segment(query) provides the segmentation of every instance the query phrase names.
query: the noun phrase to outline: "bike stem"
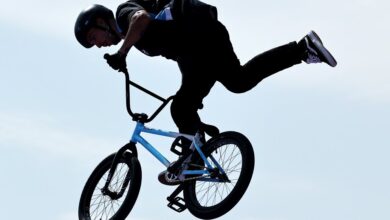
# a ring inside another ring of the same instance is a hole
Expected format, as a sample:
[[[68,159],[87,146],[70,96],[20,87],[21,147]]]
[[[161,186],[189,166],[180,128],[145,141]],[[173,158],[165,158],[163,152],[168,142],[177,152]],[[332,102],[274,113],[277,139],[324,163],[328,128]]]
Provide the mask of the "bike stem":
[[[128,185],[130,178],[129,173],[127,173],[126,178],[126,180],[123,185],[120,192],[118,193],[114,193],[110,191],[108,187],[112,180],[112,178],[116,170],[117,166],[119,162],[122,157],[125,157],[125,154],[128,153],[136,157],[138,156],[137,150],[134,142],[130,142],[124,146],[119,149],[119,150],[116,154],[111,165],[106,182],[104,186],[101,190],[102,194],[110,196],[112,199],[116,199],[121,198],[123,194]]]

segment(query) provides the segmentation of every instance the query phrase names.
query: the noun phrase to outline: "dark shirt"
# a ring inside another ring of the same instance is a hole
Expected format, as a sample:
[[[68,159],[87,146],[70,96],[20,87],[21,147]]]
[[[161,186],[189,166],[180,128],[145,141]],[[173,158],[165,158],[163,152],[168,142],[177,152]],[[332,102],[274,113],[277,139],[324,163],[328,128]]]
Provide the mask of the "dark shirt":
[[[156,56],[160,55],[170,59],[176,60],[179,53],[181,43],[180,31],[177,24],[174,20],[165,21],[153,19],[143,34],[141,38],[134,46],[139,50],[149,56]],[[145,0],[130,0],[118,6],[116,17],[118,25],[124,34],[127,33],[131,17],[139,10],[145,10],[150,14],[152,18],[162,10],[167,2],[168,1],[160,0],[158,5],[154,0],[147,1]],[[164,4],[160,3],[164,1]]]

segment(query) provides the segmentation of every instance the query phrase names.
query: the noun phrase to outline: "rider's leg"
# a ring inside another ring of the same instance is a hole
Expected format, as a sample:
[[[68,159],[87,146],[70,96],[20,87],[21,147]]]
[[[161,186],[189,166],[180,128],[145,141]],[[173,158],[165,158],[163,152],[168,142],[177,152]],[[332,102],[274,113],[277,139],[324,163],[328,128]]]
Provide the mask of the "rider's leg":
[[[197,112],[202,106],[202,100],[210,91],[215,82],[215,80],[207,76],[206,71],[199,71],[201,65],[196,63],[195,59],[178,58],[178,62],[182,75],[182,84],[174,98],[171,105],[171,114],[174,121],[178,128],[180,133],[189,134],[194,135],[199,129],[202,123]],[[160,173],[158,178],[161,183],[168,185],[173,185],[178,183],[167,181],[167,175],[170,175],[170,180],[175,180],[176,176],[171,175],[171,172],[175,173],[175,170],[180,167],[180,161],[183,161],[190,154],[189,149],[191,141],[182,144],[183,145],[182,152],[183,156],[177,161],[173,162],[167,170]]]
[[[246,92],[254,87],[262,80],[267,77],[280,71],[301,63],[304,61],[308,63],[325,62],[331,66],[335,66],[337,63],[329,52],[324,46],[320,38],[312,31],[298,42],[292,42],[272,49],[256,56],[243,65],[241,65],[234,51],[230,41],[228,32],[222,23],[217,22],[214,27],[212,37],[209,38],[210,42],[206,56],[211,57],[212,62],[210,64],[215,70],[218,80],[229,90],[236,93]]]
[[[196,59],[191,59],[179,58],[178,61],[179,67],[182,74],[182,83],[180,88],[176,94],[171,105],[171,114],[173,119],[175,123],[179,129],[179,132],[189,134],[195,134],[198,130],[201,124],[201,121],[197,112],[202,106],[202,101],[205,96],[207,96],[215,82],[215,79],[210,78],[207,73],[206,75],[207,70],[200,71],[202,64],[197,63]]]
[[[253,88],[261,81],[265,78],[278,72],[282,70],[286,69],[302,62],[303,55],[303,51],[296,42],[292,42],[272,49],[256,56],[243,65],[235,65],[235,62],[228,62],[229,64],[225,70],[226,74],[220,78],[220,82],[229,90],[236,93],[240,93],[245,92]]]

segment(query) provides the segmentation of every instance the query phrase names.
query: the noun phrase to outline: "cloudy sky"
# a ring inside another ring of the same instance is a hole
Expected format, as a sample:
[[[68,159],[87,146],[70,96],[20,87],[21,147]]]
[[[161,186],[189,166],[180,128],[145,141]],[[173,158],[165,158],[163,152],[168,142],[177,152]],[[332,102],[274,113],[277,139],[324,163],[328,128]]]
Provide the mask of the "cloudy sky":
[[[220,19],[228,28],[236,53],[243,63],[257,54],[276,46],[300,39],[310,30],[315,30],[340,63],[335,69],[322,64],[312,65],[302,64],[269,77],[252,90],[244,94],[231,94],[218,83],[204,102],[205,107],[200,113],[204,121],[218,126],[222,130],[235,130],[244,133],[251,141],[255,149],[256,164],[253,180],[247,192],[238,205],[221,219],[266,220],[354,220],[389,219],[390,193],[389,155],[390,69],[389,64],[390,52],[390,2],[383,0],[349,0],[343,1],[295,0],[256,1],[207,0],[218,7]],[[102,57],[104,53],[113,52],[119,48],[94,49],[86,50],[76,43],[73,33],[74,21],[81,9],[93,3],[104,4],[115,10],[120,1],[58,1],[54,0],[22,1],[2,1],[0,11],[1,48],[0,71],[0,157],[2,198],[0,202],[1,219],[77,220],[78,200],[85,181],[95,166],[106,156],[128,142],[133,124],[125,110],[123,76],[111,70]],[[144,176],[139,198],[129,219],[146,220],[163,218],[176,219],[191,219],[189,212],[178,214],[167,208],[165,199],[174,188],[158,184],[157,175],[164,167],[142,149],[138,149]],[[180,74],[175,64],[163,58],[149,58],[133,49],[127,59],[133,80],[165,96],[173,95],[180,83]],[[135,110],[149,112],[158,104],[153,99],[137,93],[132,100]],[[168,130],[176,130],[167,108],[149,126]],[[152,142],[171,160],[175,157],[169,153],[170,140],[151,138]]]

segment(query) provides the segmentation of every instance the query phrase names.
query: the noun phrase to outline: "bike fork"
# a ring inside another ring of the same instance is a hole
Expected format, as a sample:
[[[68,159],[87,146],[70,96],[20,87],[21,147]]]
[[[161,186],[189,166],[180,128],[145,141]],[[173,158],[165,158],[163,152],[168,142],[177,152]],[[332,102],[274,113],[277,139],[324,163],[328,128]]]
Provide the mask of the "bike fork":
[[[130,169],[126,175],[126,179],[122,186],[120,193],[112,192],[108,189],[120,159],[123,157],[127,157],[128,153],[131,159],[132,156],[137,156],[137,154],[136,147],[134,142],[130,142],[118,150],[118,151],[115,155],[114,159],[111,165],[106,182],[104,186],[101,190],[103,194],[103,195],[107,195],[111,197],[113,199],[117,199],[121,197],[126,189],[128,184],[130,181],[130,173],[131,175]]]

